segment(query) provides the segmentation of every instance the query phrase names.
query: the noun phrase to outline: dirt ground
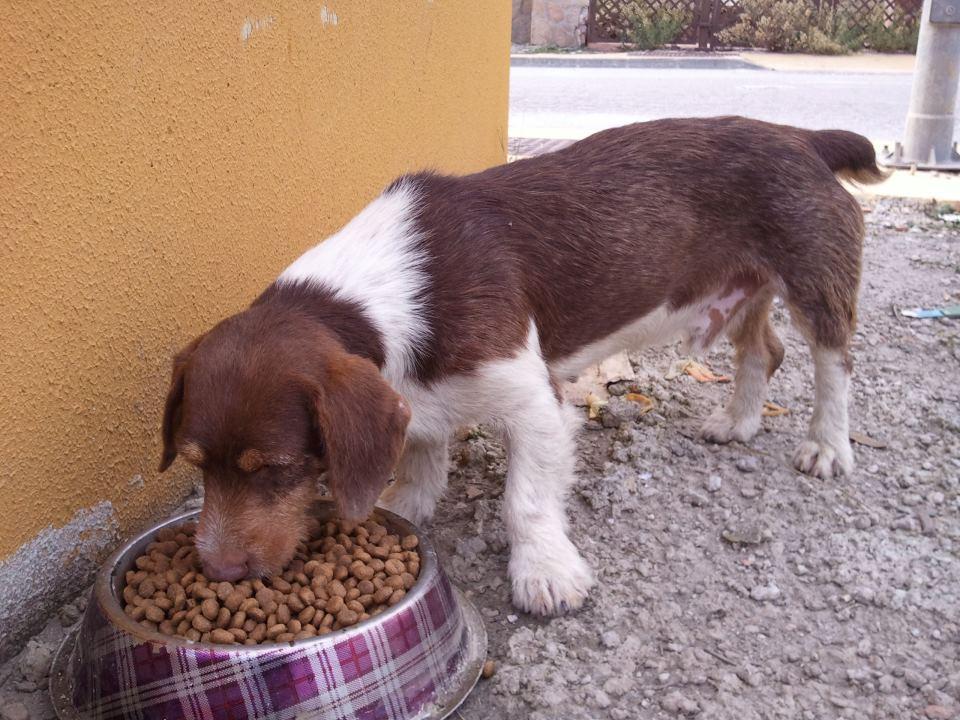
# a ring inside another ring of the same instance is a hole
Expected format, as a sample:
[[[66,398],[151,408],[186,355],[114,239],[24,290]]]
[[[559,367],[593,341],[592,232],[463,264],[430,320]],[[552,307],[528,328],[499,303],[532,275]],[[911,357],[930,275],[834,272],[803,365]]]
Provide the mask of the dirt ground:
[[[455,447],[450,489],[428,529],[453,580],[472,595],[486,622],[496,675],[482,682],[454,717],[558,719],[695,717],[744,720],[774,718],[958,718],[960,707],[960,320],[907,320],[898,308],[960,304],[960,224],[941,218],[935,206],[909,201],[884,200],[866,203],[868,230],[855,357],[851,428],[879,447],[856,444],[857,469],[851,479],[823,482],[794,472],[789,461],[811,414],[812,368],[807,350],[780,308],[773,318],[787,348],[786,361],[771,383],[769,399],[791,412],[764,420],[763,432],[748,445],[710,446],[696,438],[700,420],[730,393],[730,385],[664,378],[678,354],[672,349],[634,354],[637,391],[654,399],[657,408],[638,417],[635,403],[616,399],[605,423],[586,420],[581,433],[578,482],[568,498],[572,537],[596,572],[598,582],[583,610],[566,617],[535,620],[510,606],[505,531],[499,515],[505,468],[503,449],[480,428]],[[52,718],[44,691],[49,653],[80,610],[69,604],[20,655],[0,668],[0,718]],[[721,345],[705,361],[717,373],[732,374],[730,347]]]

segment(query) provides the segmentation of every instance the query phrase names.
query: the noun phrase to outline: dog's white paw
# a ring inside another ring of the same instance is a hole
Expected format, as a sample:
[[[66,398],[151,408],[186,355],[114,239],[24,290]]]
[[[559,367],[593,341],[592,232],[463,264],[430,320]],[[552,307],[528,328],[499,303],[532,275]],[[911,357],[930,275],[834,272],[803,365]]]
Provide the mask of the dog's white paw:
[[[419,490],[418,486],[408,483],[396,482],[384,490],[377,502],[377,506],[390,511],[416,524],[420,524],[431,518],[435,509],[435,502],[424,493]]]
[[[526,545],[513,548],[509,566],[513,595],[513,603],[517,608],[535,615],[554,615],[578,609],[582,606],[593,583],[592,575],[587,565],[574,546],[566,538],[562,548],[545,548]]]
[[[830,443],[808,439],[801,443],[794,456],[793,461],[795,467],[802,472],[824,479],[830,479],[835,476],[848,476],[852,474],[854,465],[853,452],[849,442]]]
[[[734,441],[747,442],[753,438],[760,429],[760,420],[758,416],[747,419],[736,419],[724,408],[720,407],[714,410],[701,427],[700,434],[703,439],[709,442],[724,444]]]

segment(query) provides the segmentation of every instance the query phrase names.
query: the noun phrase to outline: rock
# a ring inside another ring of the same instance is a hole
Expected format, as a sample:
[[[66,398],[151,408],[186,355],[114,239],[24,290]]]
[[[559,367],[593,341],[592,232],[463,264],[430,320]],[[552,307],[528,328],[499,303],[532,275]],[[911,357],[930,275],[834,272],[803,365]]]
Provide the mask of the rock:
[[[736,668],[735,672],[738,678],[747,685],[753,687],[758,687],[762,682],[762,674],[756,669],[749,667]]]
[[[459,539],[456,544],[456,554],[468,560],[475,560],[483,553],[487,550],[487,545],[483,538],[476,536],[467,537]]]
[[[594,704],[601,708],[605,708],[610,707],[611,701],[607,693],[600,689],[596,689],[594,693]]]
[[[721,538],[732,544],[759,545],[766,539],[763,529],[760,525],[751,523],[744,523],[744,524],[733,526],[729,526],[721,532]]]
[[[537,643],[533,631],[525,627],[521,627],[513,633],[507,641],[508,649],[508,655],[511,660],[519,665],[532,661],[537,656]]]
[[[611,696],[618,697],[624,695],[634,688],[634,679],[624,676],[610,677],[603,685],[604,692]]]
[[[778,599],[781,595],[780,589],[772,580],[768,584],[755,586],[750,591],[750,597],[759,602],[772,601]]]
[[[608,402],[602,409],[601,422],[604,427],[611,428],[618,428],[622,423],[635,421],[643,415],[643,408],[637,403],[627,400],[622,397],[614,396]]]
[[[52,646],[34,639],[28,642],[28,644],[21,655],[18,666],[21,673],[27,681],[38,683],[48,676],[52,660],[53,652]]]
[[[695,715],[699,713],[701,709],[698,703],[676,691],[670,693],[661,700],[661,707],[668,712],[678,713],[686,715]]]
[[[855,600],[860,603],[866,605],[872,604],[875,598],[876,594],[872,588],[865,586],[858,586],[853,589],[852,595]]]
[[[751,473],[756,472],[759,468],[759,464],[756,457],[748,455],[744,455],[737,458],[735,465],[737,469],[744,473]]]
[[[602,645],[606,648],[612,649],[613,648],[619,647],[622,641],[620,635],[614,630],[609,630],[602,633],[600,640]]]
[[[465,487],[465,494],[468,500],[472,500],[482,495],[484,491],[480,486],[473,484],[467,484]]]
[[[68,603],[61,608],[58,614],[59,621],[63,627],[69,627],[79,620],[81,613],[73,603]]]
[[[955,717],[956,713],[955,709],[943,705],[935,704],[931,704],[924,708],[924,715],[931,720],[950,720]]]
[[[720,490],[722,486],[722,480],[721,476],[717,475],[712,475],[707,478],[704,484],[706,490],[712,493],[716,492]]]
[[[918,672],[909,669],[904,672],[904,680],[909,687],[916,689],[920,688],[926,683],[926,679]]]
[[[895,684],[895,680],[893,676],[884,673],[877,681],[877,687],[878,691],[884,694],[889,694],[893,691]]]
[[[913,517],[907,516],[902,516],[894,521],[891,525],[891,528],[895,530],[913,531],[917,531],[917,524]]]
[[[15,700],[0,707],[0,717],[3,720],[30,720],[29,712],[24,704]]]
[[[708,502],[706,497],[695,492],[689,491],[683,495],[683,500],[690,505],[696,507],[702,507]]]

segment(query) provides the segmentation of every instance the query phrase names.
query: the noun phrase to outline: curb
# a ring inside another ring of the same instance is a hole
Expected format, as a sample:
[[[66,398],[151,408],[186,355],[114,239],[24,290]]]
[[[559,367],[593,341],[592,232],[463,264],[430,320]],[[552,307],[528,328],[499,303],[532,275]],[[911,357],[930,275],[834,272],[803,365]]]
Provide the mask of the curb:
[[[633,56],[622,56],[556,55],[530,53],[532,54],[511,54],[510,61],[511,67],[562,67],[585,68],[630,68],[653,69],[728,69],[770,70],[768,68],[748,61],[738,56],[730,57],[678,57],[649,55]]]

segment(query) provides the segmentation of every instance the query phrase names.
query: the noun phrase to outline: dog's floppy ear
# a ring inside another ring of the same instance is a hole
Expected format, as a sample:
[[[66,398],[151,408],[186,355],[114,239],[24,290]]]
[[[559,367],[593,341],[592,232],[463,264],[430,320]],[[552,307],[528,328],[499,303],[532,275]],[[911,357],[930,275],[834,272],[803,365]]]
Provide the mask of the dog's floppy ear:
[[[382,377],[375,365],[367,359],[339,350],[330,357],[321,376],[312,386],[310,399],[319,442],[324,448],[330,488],[334,496],[340,516],[345,519],[362,520],[369,515],[399,459],[410,414],[407,404]]]
[[[177,455],[175,436],[181,422],[181,413],[184,391],[184,380],[185,368],[188,360],[204,336],[200,335],[185,347],[174,357],[170,384],[163,414],[162,427],[163,450],[159,469],[161,473],[170,467]]]

